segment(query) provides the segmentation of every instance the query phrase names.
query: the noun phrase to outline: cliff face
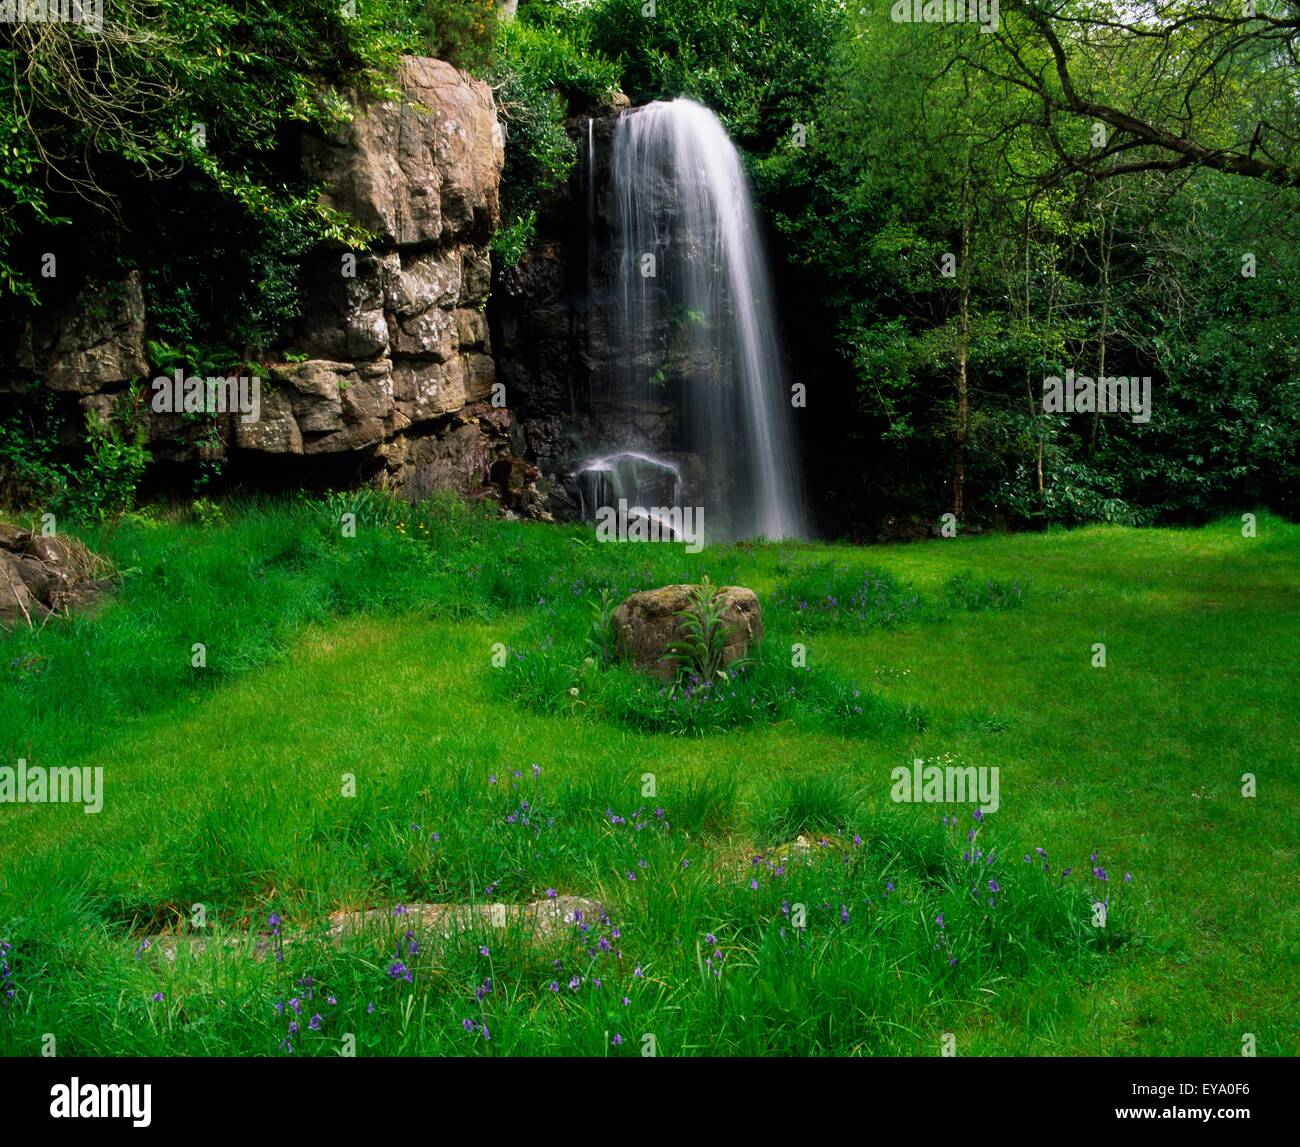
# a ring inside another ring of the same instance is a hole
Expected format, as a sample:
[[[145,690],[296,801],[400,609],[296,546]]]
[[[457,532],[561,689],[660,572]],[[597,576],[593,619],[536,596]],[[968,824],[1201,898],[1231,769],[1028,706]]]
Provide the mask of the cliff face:
[[[232,410],[216,414],[219,444],[210,436],[202,449],[238,470],[274,467],[280,481],[292,483],[296,474],[327,473],[334,479],[383,481],[411,499],[441,488],[480,493],[494,463],[511,457],[510,417],[496,379],[485,313],[491,281],[490,241],[500,221],[498,192],[505,150],[491,90],[441,60],[407,58],[400,71],[401,101],[358,103],[353,121],[334,138],[308,138],[303,145],[303,170],[323,183],[325,200],[379,236],[370,254],[321,249],[303,264],[303,318],[282,340],[287,361],[262,367],[256,418]],[[108,417],[115,397],[139,379],[151,400],[154,370],[145,351],[149,303],[136,270],[109,280],[87,280],[57,308],[45,308],[6,336],[0,393],[20,393],[41,385]],[[192,462],[200,449],[180,411],[149,409],[150,450],[160,462]]]
[[[290,343],[307,361],[273,367],[261,421],[234,424],[234,441],[239,449],[277,454],[359,453],[408,498],[451,487],[468,493],[481,485],[492,460],[508,452],[509,415],[501,404],[492,406],[494,375],[485,311],[492,276],[488,245],[499,223],[499,186],[504,146],[490,89],[441,61],[410,58],[400,72],[403,102],[363,105],[347,130],[336,138],[307,140],[304,157],[306,171],[323,182],[327,202],[379,236],[375,253],[353,259],[344,251],[322,251],[307,264],[308,304]]]

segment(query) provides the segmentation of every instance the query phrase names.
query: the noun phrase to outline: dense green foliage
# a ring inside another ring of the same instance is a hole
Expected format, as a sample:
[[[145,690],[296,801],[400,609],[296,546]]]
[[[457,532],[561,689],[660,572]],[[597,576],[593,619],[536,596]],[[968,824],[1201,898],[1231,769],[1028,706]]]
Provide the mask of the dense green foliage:
[[[803,424],[824,530],[872,533],[895,517],[930,522],[950,510],[965,524],[1189,521],[1260,503],[1294,514],[1300,502],[1300,209],[1294,3],[1264,0],[1257,19],[1220,0],[1207,20],[1165,3],[1157,29],[1106,29],[1107,5],[1005,0],[996,37],[971,24],[896,23],[885,0],[858,6],[835,0],[671,0],[522,0],[516,19],[503,20],[492,0],[370,0],[278,6],[267,0],[134,0],[111,8],[109,34],[91,38],[63,28],[0,27],[0,67],[14,79],[0,118],[0,288],[11,301],[52,302],[85,268],[144,267],[152,338],[226,366],[260,355],[296,312],[300,257],[324,237],[362,246],[368,237],[324,209],[296,167],[296,133],[338,124],[350,89],[385,91],[401,51],[439,53],[492,82],[507,132],[503,227],[494,244],[500,262],[517,263],[575,162],[574,119],[604,108],[619,86],[636,102],[686,95],[714,108],[745,153],[776,243],[794,377],[809,388]],[[1065,373],[1151,378],[1152,415],[1045,412],[1042,380]],[[58,280],[41,278],[46,254],[58,257]],[[1131,24],[1139,15],[1122,5],[1109,14]]]
[[[797,210],[778,212],[796,258],[810,259],[822,275],[839,351],[853,371],[853,392],[836,399],[865,417],[861,433],[883,443],[885,473],[911,476],[895,508],[953,509],[954,442],[962,441],[967,516],[975,519],[1077,521],[1193,518],[1262,499],[1295,512],[1300,494],[1299,195],[1221,172],[1141,173],[1102,182],[1060,174],[1031,96],[951,60],[979,31],[889,24],[876,15],[841,46],[809,150],[781,169],[803,192]],[[1121,414],[1045,414],[1041,381],[1069,369],[1080,375],[1152,376],[1153,413],[1145,424]],[[970,360],[969,414],[958,411],[954,381],[959,350]],[[1133,82],[1105,76],[1120,103]],[[961,332],[962,290],[968,291],[969,329]],[[959,264],[950,278],[941,271],[945,252]],[[1245,254],[1254,258],[1255,277],[1242,277]]]
[[[535,235],[537,213],[547,195],[560,187],[568,178],[577,159],[578,147],[565,126],[571,107],[590,107],[606,100],[618,85],[619,69],[567,29],[547,23],[534,25],[522,20],[504,24],[500,34],[498,62],[489,74],[506,131],[507,146],[503,185],[504,223],[494,248],[508,266],[517,262]]]
[[[616,61],[633,102],[687,95],[715,109],[746,153],[763,202],[782,235],[788,278],[787,332],[798,346],[794,375],[810,388],[809,439],[826,450],[812,483],[838,495],[825,514],[833,528],[870,529],[887,513],[1011,523],[1192,519],[1262,501],[1294,514],[1300,501],[1300,194],[1275,180],[1163,163],[1166,153],[1135,136],[1087,154],[1094,118],[1060,111],[1045,125],[1041,94],[1016,69],[1052,71],[1046,42],[1037,38],[1036,12],[1060,17],[1075,84],[1159,127],[1186,105],[1187,132],[1227,151],[1255,122],[1279,163],[1294,152],[1294,66],[1280,65],[1271,44],[1297,33],[1250,22],[1230,44],[1216,24],[1180,23],[1172,43],[1206,66],[1190,79],[1156,38],[1092,35],[1086,5],[1002,5],[1002,38],[988,37],[977,26],[894,23],[887,2],[852,8],[835,0],[715,0],[659,4],[651,18],[639,0],[554,4],[522,3],[520,20],[554,29]],[[1044,412],[1041,381],[1069,369],[1080,375],[1152,376],[1153,418]],[[1100,179],[1112,155],[1133,160],[1133,173]]]

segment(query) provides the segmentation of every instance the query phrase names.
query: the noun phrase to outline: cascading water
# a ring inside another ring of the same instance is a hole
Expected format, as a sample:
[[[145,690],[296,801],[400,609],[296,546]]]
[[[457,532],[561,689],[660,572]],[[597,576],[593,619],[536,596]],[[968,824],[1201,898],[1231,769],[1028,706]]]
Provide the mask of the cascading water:
[[[611,407],[633,410],[676,404],[669,450],[697,461],[685,496],[706,508],[706,534],[712,541],[760,536],[772,539],[804,536],[806,528],[798,461],[790,423],[792,415],[759,229],[738,153],[714,113],[697,103],[681,99],[651,104],[624,114],[614,129],[612,185],[617,214],[617,269],[609,299],[608,327],[620,341],[620,357],[602,396]],[[640,454],[636,467],[621,463],[620,484],[630,501],[649,506],[645,498],[662,490],[665,465],[681,478],[677,465]],[[584,477],[584,500],[609,495],[608,483]],[[622,436],[623,444],[663,452],[664,443],[637,442],[635,429]],[[608,458],[587,467],[608,475]]]
[[[623,452],[586,463],[580,474],[580,489],[583,515],[591,518],[601,506],[614,505],[621,499],[627,500],[629,505],[652,506],[673,506],[682,504],[682,481],[680,472],[674,464],[635,452]]]
[[[582,514],[586,519],[594,518],[600,508],[606,506],[617,507],[621,501],[626,503],[631,512],[630,516],[641,516],[666,529],[669,518],[661,510],[682,506],[682,476],[676,465],[640,453],[628,451],[587,462],[579,475]]]

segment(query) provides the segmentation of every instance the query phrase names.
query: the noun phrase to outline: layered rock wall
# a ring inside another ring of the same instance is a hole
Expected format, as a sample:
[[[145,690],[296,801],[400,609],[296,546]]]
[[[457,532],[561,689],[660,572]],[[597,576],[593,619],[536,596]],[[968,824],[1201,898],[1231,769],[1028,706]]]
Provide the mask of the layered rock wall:
[[[354,120],[337,137],[305,141],[304,167],[324,184],[326,201],[378,236],[373,253],[356,258],[346,251],[322,251],[307,263],[308,306],[289,344],[307,359],[270,368],[270,406],[258,423],[234,425],[235,444],[242,450],[295,454],[356,453],[374,461],[391,484],[412,499],[446,487],[469,492],[481,487],[492,460],[509,452],[509,412],[492,402],[495,374],[485,312],[491,281],[490,241],[500,221],[499,190],[504,145],[490,89],[439,60],[407,58],[401,72],[402,102],[363,104]]]
[[[215,413],[216,431],[197,441],[193,422],[174,410],[148,410],[150,449],[160,462],[191,462],[201,455],[223,459],[232,470],[272,463],[287,476],[324,468],[333,476],[383,482],[412,499],[440,489],[482,493],[494,462],[512,457],[510,416],[496,378],[486,313],[492,274],[489,244],[500,221],[499,189],[505,149],[491,90],[443,61],[407,57],[398,76],[402,99],[385,102],[357,99],[354,119],[335,136],[303,140],[304,173],[321,181],[324,199],[376,236],[369,253],[321,248],[302,267],[302,318],[284,337],[276,361],[258,367],[261,390],[255,419],[231,410]],[[87,281],[59,305],[36,312],[0,350],[0,393],[23,393],[35,385],[76,398],[81,406],[112,418],[115,399],[134,381],[144,382],[147,398],[154,374],[169,374],[147,360],[148,304],[138,271],[128,270],[108,279]]]

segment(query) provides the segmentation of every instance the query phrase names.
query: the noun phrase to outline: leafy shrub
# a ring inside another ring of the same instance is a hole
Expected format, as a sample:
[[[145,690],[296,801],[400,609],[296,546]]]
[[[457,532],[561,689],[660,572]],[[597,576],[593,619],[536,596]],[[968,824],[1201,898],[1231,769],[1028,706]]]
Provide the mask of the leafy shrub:
[[[572,105],[604,102],[619,84],[619,68],[592,48],[576,24],[571,31],[543,22],[533,23],[525,16],[502,25],[496,61],[490,73],[499,111],[506,126],[506,158],[502,185],[503,225],[493,246],[507,266],[515,265],[534,238],[537,212],[547,194],[564,184],[578,158],[578,149],[565,127]]]
[[[791,123],[813,121],[835,43],[846,27],[845,6],[836,0],[711,0],[707,3],[661,4],[654,19],[644,19],[642,0],[600,0],[585,13],[571,12],[567,26],[583,24],[590,28],[591,43],[622,64],[625,88],[636,102],[688,95],[714,109],[744,146],[763,150],[786,138]]]
[[[516,267],[523,258],[536,235],[537,213],[535,209],[530,209],[501,227],[493,238],[491,248],[505,267]]]
[[[406,0],[405,5],[411,25],[419,42],[417,47],[425,54],[448,61],[463,69],[477,73],[483,71],[494,60],[500,21],[499,0]]]
[[[527,72],[563,97],[569,103],[599,104],[607,100],[619,86],[622,69],[593,45],[585,24],[573,21],[564,28],[523,18],[503,25],[500,44],[502,57],[508,66]]]
[[[59,432],[62,424],[56,409],[56,396],[52,391],[42,390],[36,394],[30,413],[16,411],[0,419],[0,503],[15,506],[42,506],[58,511],[66,505],[75,477],[71,467],[60,457]]]
[[[105,517],[131,509],[135,503],[136,491],[151,457],[147,447],[147,424],[141,413],[139,386],[134,386],[116,401],[113,420],[104,421],[93,409],[86,413],[86,426],[88,455],[85,474],[79,476],[78,487],[82,507]]]
[[[196,521],[205,528],[219,527],[225,523],[225,514],[221,504],[206,498],[197,498],[191,504],[191,510]]]
[[[61,448],[60,437],[65,424],[52,391],[38,392],[26,417],[20,412],[0,421],[0,493],[10,505],[33,507],[84,521],[113,516],[133,508],[139,484],[152,457],[147,449],[147,425],[143,416],[141,389],[136,384],[115,401],[112,417],[105,421],[94,409],[84,415],[84,454],[80,459]]]
[[[534,238],[537,210],[546,195],[565,183],[578,157],[578,148],[565,129],[566,105],[561,96],[548,86],[546,77],[532,73],[523,62],[510,61],[495,73],[494,84],[499,113],[506,126],[506,150],[502,181],[502,234],[496,248],[515,263]]]
[[[1121,475],[1104,473],[1091,466],[1070,459],[1059,446],[1048,453],[1057,463],[1051,467],[1041,497],[1034,489],[1026,465],[1016,466],[1012,477],[1003,481],[997,490],[996,501],[1008,511],[1027,520],[1069,525],[1103,522],[1133,526],[1150,525],[1157,515],[1152,508],[1132,504],[1121,495],[1124,484]]]

